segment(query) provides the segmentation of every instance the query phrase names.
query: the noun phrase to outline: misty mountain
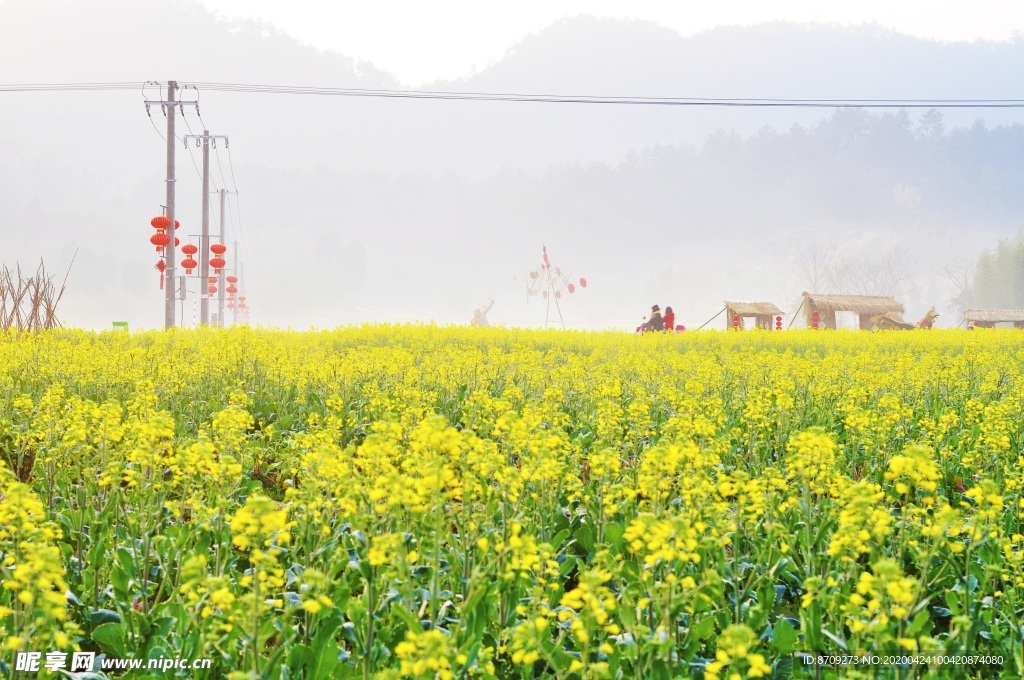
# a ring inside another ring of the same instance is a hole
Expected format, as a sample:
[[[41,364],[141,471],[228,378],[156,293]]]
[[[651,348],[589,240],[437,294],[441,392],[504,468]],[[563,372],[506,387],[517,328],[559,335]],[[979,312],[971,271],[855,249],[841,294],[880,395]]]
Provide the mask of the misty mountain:
[[[202,89],[181,94],[200,101],[201,120],[189,109],[176,131],[230,134],[231,147],[214,152],[214,186],[240,187],[238,202],[229,203],[228,242],[243,241],[247,292],[257,321],[298,326],[372,320],[467,321],[472,308],[494,296],[493,322],[538,323],[544,312],[526,304],[523,279],[546,242],[556,260],[592,281],[565,309],[574,325],[630,324],[653,302],[674,305],[689,326],[714,313],[724,297],[772,299],[784,306],[802,289],[791,270],[791,250],[802,242],[836,242],[847,256],[906,243],[919,253],[917,288],[906,295],[925,308],[946,296],[938,269],[948,256],[974,255],[1021,225],[1022,148],[1019,110],[885,111],[520,104],[241,94]],[[936,43],[878,29],[782,24],[721,28],[687,38],[650,22],[579,18],[561,21],[518,42],[503,59],[469,78],[429,86],[445,90],[667,97],[928,98],[1020,98],[1012,75],[1024,68],[1024,43]],[[143,102],[164,97],[158,87],[133,92],[0,93],[0,260],[28,263],[43,255],[53,271],[65,266],[79,249],[62,314],[72,324],[103,328],[114,318],[157,327],[162,315],[148,221],[164,200],[164,119],[157,106],[147,118]],[[194,2],[106,0],[79,2],[1,0],[0,5],[0,83],[177,80],[395,89],[395,78],[351,56],[310,48],[262,23],[223,21]],[[199,150],[178,146],[178,215],[190,235],[199,232]]]

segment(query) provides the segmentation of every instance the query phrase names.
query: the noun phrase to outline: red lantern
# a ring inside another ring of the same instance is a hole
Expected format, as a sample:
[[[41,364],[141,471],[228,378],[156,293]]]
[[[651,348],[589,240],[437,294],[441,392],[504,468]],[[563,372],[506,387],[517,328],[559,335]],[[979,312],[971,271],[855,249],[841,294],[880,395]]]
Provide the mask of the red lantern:
[[[782,330],[782,317],[780,316],[776,316],[776,330]]]
[[[733,328],[738,331],[740,324],[740,319],[739,315],[734,315],[732,321]]]
[[[182,260],[181,265],[186,270],[186,274],[191,274],[193,269],[195,269],[198,265],[197,261],[190,257],[188,257]]]
[[[161,231],[152,235],[150,239],[151,244],[155,245],[158,252],[170,243],[170,236]]]
[[[166,269],[166,265],[163,258],[156,263],[155,267],[160,273],[160,289],[163,290],[164,282],[164,272]]]
[[[570,283],[569,283],[567,287],[568,291],[571,295],[573,292],[574,294],[575,288],[574,284]]]
[[[819,329],[819,314],[817,310],[812,313],[812,329]]]
[[[216,243],[210,245],[210,251],[217,255],[223,255],[227,249],[225,245]]]
[[[174,227],[176,231],[180,226],[180,222],[177,220],[174,221]]]
[[[166,230],[170,225],[170,220],[166,215],[160,215],[155,217],[151,221],[151,226],[158,230]]]
[[[213,294],[217,292],[217,290],[216,286],[211,284],[210,286],[209,284],[208,290],[210,294]]]
[[[226,288],[226,292],[232,295],[236,293],[237,293],[238,289],[235,285],[230,285]]]
[[[219,274],[220,269],[226,265],[226,260],[221,257],[215,257],[210,260],[209,265],[215,268],[215,274]]]
[[[240,296],[239,299],[239,301],[244,303],[246,301],[246,297],[244,296]]]
[[[233,275],[230,275],[226,277],[226,281],[229,283],[233,284],[238,282],[238,277]]]
[[[182,251],[185,255],[190,256],[194,255],[198,253],[198,247],[191,243],[187,243],[182,247]]]
[[[218,282],[219,278],[220,277],[214,276],[210,276],[209,279],[209,284],[214,285]]]
[[[174,242],[174,246],[177,248],[180,244],[180,240],[176,237],[175,236]]]
[[[587,287],[587,280],[584,278],[580,278],[579,282],[580,286],[584,288]]]

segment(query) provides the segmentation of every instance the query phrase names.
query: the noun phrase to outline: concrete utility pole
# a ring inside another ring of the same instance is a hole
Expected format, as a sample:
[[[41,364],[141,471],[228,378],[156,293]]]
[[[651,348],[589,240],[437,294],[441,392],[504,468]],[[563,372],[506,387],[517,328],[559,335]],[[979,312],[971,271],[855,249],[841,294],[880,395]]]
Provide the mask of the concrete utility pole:
[[[175,140],[175,107],[179,108],[184,116],[184,105],[196,106],[198,112],[198,102],[176,100],[176,93],[179,87],[176,81],[167,81],[167,100],[155,102],[146,100],[146,110],[149,115],[150,105],[159,104],[165,112],[167,118],[166,187],[166,213],[170,223],[170,242],[165,248],[165,275],[168,282],[165,291],[165,331],[175,326],[175,306],[176,290],[174,284],[175,279],[176,253],[174,244],[175,234]]]
[[[218,326],[223,329],[224,325],[226,272],[226,268],[222,268],[220,274],[218,284]],[[220,243],[225,244],[226,237],[225,214],[226,195],[231,194],[237,194],[237,191],[230,192],[223,188],[218,191],[220,198]],[[237,253],[235,257],[237,267]],[[237,250],[237,241],[234,246]]]
[[[169,81],[167,87],[167,99],[165,103],[167,112],[167,147],[166,190],[167,212],[170,223],[170,242],[165,248],[166,280],[171,284],[166,287],[165,308],[165,331],[175,326],[175,287],[173,283],[175,279],[175,257],[176,251],[174,246],[175,230],[175,121],[175,98],[177,86],[176,81]]]
[[[211,142],[219,138],[227,140],[227,136],[219,135],[210,135],[209,130],[204,130],[203,135],[185,135],[185,142],[186,146],[189,140],[194,139],[202,146],[203,154],[202,189],[202,227],[199,251],[199,276],[201,281],[200,290],[200,323],[207,326],[210,322],[209,313],[209,269],[210,253],[209,220],[209,151]]]

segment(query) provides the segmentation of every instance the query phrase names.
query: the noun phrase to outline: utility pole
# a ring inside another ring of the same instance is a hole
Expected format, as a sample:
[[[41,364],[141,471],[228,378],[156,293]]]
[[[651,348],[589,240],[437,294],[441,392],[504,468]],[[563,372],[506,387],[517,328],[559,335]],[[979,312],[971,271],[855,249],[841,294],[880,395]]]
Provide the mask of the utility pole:
[[[221,268],[218,284],[218,326],[224,328],[225,294],[225,268]],[[237,191],[231,191],[221,188],[218,192],[220,199],[220,243],[224,244],[226,239],[225,222],[225,211],[226,195],[231,194],[237,194]],[[235,259],[237,268],[237,242],[235,242]]]
[[[203,152],[202,203],[202,224],[199,267],[200,287],[200,324],[209,325],[209,268],[210,254],[209,221],[209,151],[211,142],[219,138],[227,140],[227,136],[219,135],[210,135],[209,130],[204,130],[203,135],[185,135],[185,145],[192,139],[196,139],[197,145],[201,144]]]
[[[176,230],[175,209],[175,100],[177,85],[176,81],[168,81],[166,106],[167,114],[167,141],[166,196],[168,216],[170,223],[169,231],[171,236],[169,244],[165,247],[166,277],[171,284],[167,286],[165,302],[165,331],[175,326],[175,287],[173,283],[175,279],[175,254],[174,240]]]
[[[176,81],[168,81],[166,100],[157,102],[146,101],[147,116],[151,105],[159,104],[167,116],[166,187],[166,204],[167,216],[170,221],[170,242],[165,248],[166,279],[171,283],[165,288],[165,331],[175,326],[175,312],[176,292],[174,284],[175,278],[176,252],[174,244],[175,234],[175,150],[175,106],[179,108],[184,116],[184,105],[198,106],[198,102],[176,100],[178,85]]]

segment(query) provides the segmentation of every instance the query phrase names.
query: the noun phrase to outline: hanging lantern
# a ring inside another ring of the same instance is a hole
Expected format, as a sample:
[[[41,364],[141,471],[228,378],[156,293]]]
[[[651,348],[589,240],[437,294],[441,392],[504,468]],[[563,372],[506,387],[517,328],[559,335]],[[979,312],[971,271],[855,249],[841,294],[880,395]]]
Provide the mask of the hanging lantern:
[[[234,275],[230,275],[226,277],[226,281],[231,284],[234,284],[238,282],[238,277]]]
[[[150,242],[155,246],[157,251],[161,251],[164,247],[168,245],[171,237],[162,231],[150,236]]]
[[[166,264],[162,258],[156,263],[155,267],[160,273],[160,289],[163,290],[164,284],[164,272],[166,269]]]
[[[187,243],[182,247],[182,251],[184,255],[190,256],[194,255],[198,253],[198,247],[191,243]]]
[[[177,220],[174,221],[174,227],[176,231],[180,226],[180,222]]]
[[[216,257],[212,258],[209,263],[214,269],[214,274],[219,274],[221,268],[226,267],[226,261],[222,256],[226,251],[227,249],[225,245],[218,243],[214,243],[210,245],[210,250],[214,253]]]
[[[568,291],[570,294],[574,293],[575,289],[575,285],[571,283],[569,283],[567,287]]]
[[[209,284],[208,290],[209,294],[213,294],[217,292],[217,288],[216,286],[211,284],[210,286]]]
[[[238,290],[236,286],[232,284],[233,285],[229,285],[226,289],[226,292],[232,295],[234,295]]]
[[[215,276],[210,276],[209,279],[209,283],[212,285],[216,285],[214,284],[218,283],[219,277]]]
[[[176,237],[175,236],[174,243],[175,248],[177,248],[180,244],[180,239],[179,239]]]
[[[192,272],[198,265],[197,261],[190,257],[188,257],[182,260],[181,265],[186,270],[186,274],[191,274]]]
[[[155,217],[151,221],[151,226],[158,230],[166,230],[170,225],[170,220],[166,215],[160,215]]]
[[[246,301],[246,297],[244,296],[240,296],[239,299],[239,301],[243,303]]]
[[[579,285],[583,288],[587,287],[587,280],[584,278],[580,278],[579,281]]]

